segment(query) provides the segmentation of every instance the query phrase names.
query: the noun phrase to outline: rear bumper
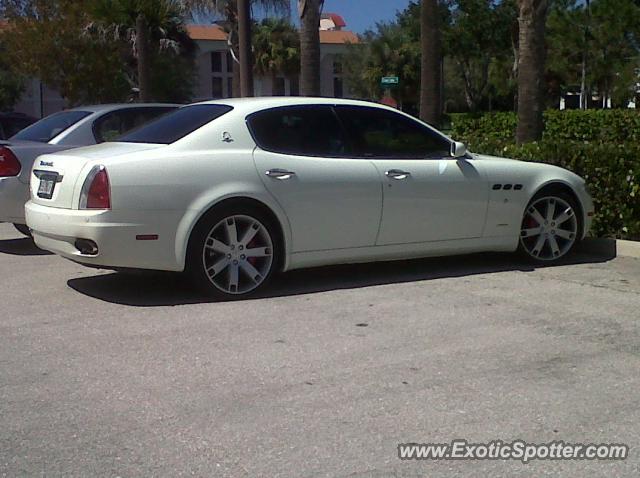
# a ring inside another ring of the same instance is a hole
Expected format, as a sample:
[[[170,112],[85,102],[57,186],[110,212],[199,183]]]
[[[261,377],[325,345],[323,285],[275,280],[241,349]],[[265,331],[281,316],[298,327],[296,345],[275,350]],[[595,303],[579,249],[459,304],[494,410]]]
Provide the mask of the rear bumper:
[[[31,228],[34,240],[39,247],[79,263],[94,267],[115,268],[132,268],[176,271],[183,270],[176,260],[175,245],[175,229],[165,223],[171,222],[172,214],[167,212],[147,211],[120,212],[97,210],[75,210],[55,208],[36,204],[30,201],[25,206],[27,225]],[[86,239],[96,242],[99,252],[95,255],[82,254],[75,246],[76,239]],[[158,240],[137,240],[136,235],[158,234]]]
[[[8,222],[12,223],[25,224],[25,211],[24,213],[25,204],[29,199],[29,186],[18,179],[18,177],[2,177],[0,180],[0,222]]]

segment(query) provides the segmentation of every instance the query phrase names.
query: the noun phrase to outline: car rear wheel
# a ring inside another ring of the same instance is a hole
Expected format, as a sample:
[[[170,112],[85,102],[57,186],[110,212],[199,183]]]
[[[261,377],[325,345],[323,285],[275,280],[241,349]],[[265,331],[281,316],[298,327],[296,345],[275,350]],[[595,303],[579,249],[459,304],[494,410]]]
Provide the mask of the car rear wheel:
[[[15,229],[25,236],[31,238],[32,236],[30,229],[26,225],[22,224],[18,224],[16,223],[12,225],[14,225]]]
[[[559,193],[542,193],[533,198],[525,211],[521,227],[519,249],[526,257],[536,262],[549,263],[556,261],[568,254],[576,243],[579,237],[581,224],[577,214],[578,208],[574,199],[570,195]]]
[[[243,207],[239,208],[228,208],[210,213],[195,228],[190,242],[187,268],[199,289],[213,298],[231,299],[244,298],[259,290],[267,283],[279,263],[280,247],[277,241],[276,229],[271,220],[259,211],[252,208]]]

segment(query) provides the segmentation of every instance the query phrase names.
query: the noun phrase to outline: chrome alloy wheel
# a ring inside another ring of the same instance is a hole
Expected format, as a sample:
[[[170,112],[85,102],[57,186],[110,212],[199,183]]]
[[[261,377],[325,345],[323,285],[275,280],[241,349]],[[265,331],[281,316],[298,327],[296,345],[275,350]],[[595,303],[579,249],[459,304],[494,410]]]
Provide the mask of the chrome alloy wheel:
[[[576,241],[578,230],[578,221],[573,207],[564,199],[557,197],[542,197],[529,205],[525,213],[522,224],[520,238],[521,245],[530,256],[541,261],[550,261],[560,258],[568,252]]]
[[[234,215],[225,218],[219,222],[211,229],[204,242],[202,257],[206,274],[211,283],[218,289],[227,294],[240,295],[251,291],[260,285],[268,275],[273,263],[273,245],[271,237],[266,227],[257,219],[244,215]]]

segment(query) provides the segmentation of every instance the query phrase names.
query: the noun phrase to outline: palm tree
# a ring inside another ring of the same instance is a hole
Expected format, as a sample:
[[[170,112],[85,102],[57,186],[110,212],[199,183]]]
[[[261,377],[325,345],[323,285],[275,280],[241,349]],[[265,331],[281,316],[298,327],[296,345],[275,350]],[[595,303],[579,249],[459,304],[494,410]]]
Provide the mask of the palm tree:
[[[321,11],[324,0],[298,0],[299,13],[300,17],[300,48],[301,66],[300,91],[303,96],[320,96],[320,40],[319,31]]]
[[[435,125],[439,125],[441,109],[441,68],[442,56],[441,51],[438,6],[438,0],[422,0],[420,17],[421,33],[421,74],[420,97],[420,116],[423,121]]]
[[[519,14],[518,18],[519,28],[518,69],[518,121],[516,133],[516,140],[518,144],[539,140],[542,136],[543,126],[543,86],[545,63],[545,25],[548,8],[548,0],[519,0]]]
[[[254,28],[253,47],[255,64],[254,69],[255,73],[264,76],[270,76],[272,81],[272,94],[275,94],[275,83],[278,74],[290,75],[297,73],[300,63],[300,55],[299,36],[297,31],[287,20],[267,18]]]
[[[244,29],[248,35],[242,35],[249,41],[243,41],[244,52],[240,50],[239,29],[240,16],[238,6],[238,0],[180,0],[186,10],[199,13],[214,13],[223,17],[228,38],[229,49],[235,61],[233,69],[234,77],[234,91],[242,90],[238,87],[243,83],[241,78],[239,63],[242,58],[252,58],[251,48],[250,31],[251,15],[249,10],[243,9]],[[256,5],[267,11],[278,13],[290,13],[290,0],[242,0],[248,3],[249,7]],[[248,94],[252,95],[253,90],[252,79],[246,78],[244,89],[248,90]],[[251,75],[251,68],[247,68],[244,75]]]
[[[97,0],[93,3],[92,16],[96,19],[87,26],[87,31],[97,31],[101,36],[127,40],[131,46],[133,55],[136,60],[140,101],[147,102],[151,100],[151,45],[154,41],[159,49],[168,49],[179,50],[180,44],[175,37],[184,34],[184,13],[181,3],[175,0]]]

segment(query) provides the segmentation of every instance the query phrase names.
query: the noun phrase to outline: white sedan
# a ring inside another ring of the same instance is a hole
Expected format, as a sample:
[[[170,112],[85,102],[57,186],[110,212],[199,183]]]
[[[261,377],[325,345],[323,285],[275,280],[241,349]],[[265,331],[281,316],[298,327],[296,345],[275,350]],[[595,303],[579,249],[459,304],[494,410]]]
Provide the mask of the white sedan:
[[[567,170],[548,165],[473,154],[428,125],[394,109],[368,102],[311,98],[258,98],[213,101],[184,107],[121,138],[115,142],[41,156],[32,167],[31,198],[26,207],[26,221],[38,246],[88,266],[118,269],[138,268],[188,272],[200,288],[219,298],[243,297],[261,288],[275,272],[322,265],[399,259],[489,251],[521,251],[534,261],[553,262],[566,255],[589,230],[594,206],[582,179]]]
[[[53,114],[34,123],[16,134],[9,139],[0,141],[0,222],[11,222],[23,234],[30,235],[25,225],[24,206],[29,197],[29,185],[32,166],[36,158],[41,155],[65,150],[80,146],[92,145],[108,141],[160,116],[176,109],[179,105],[163,104],[147,104],[137,103],[88,106],[71,109]]]

